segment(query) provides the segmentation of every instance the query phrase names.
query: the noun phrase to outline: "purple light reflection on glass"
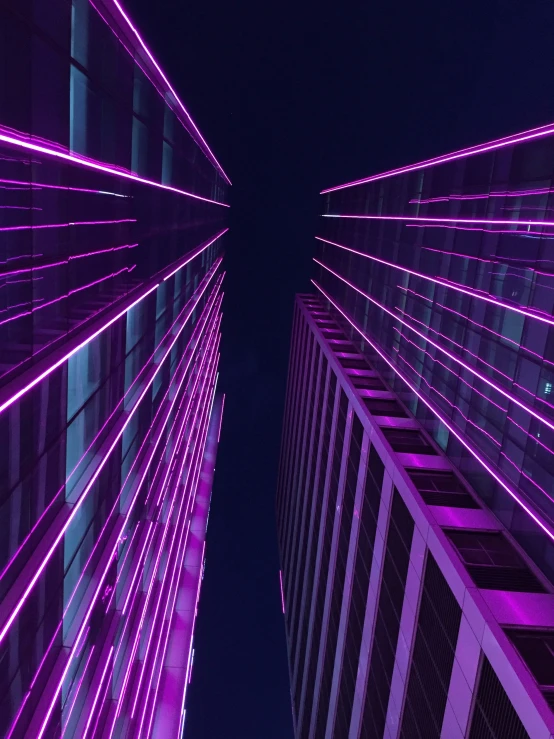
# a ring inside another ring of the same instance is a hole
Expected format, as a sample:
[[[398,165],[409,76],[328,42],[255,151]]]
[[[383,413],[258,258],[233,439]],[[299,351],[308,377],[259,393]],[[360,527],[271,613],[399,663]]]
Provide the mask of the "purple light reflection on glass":
[[[152,625],[144,653],[138,682],[135,686],[135,698],[131,712],[131,718],[133,718],[136,709],[149,652],[152,642],[154,626],[156,623],[159,610],[161,603],[161,598],[163,591],[163,584],[168,572],[166,568],[160,589],[160,594],[158,598],[153,616],[151,620]],[[144,620],[151,590],[155,580],[153,579],[148,592],[141,622],[138,629],[137,638],[139,637]],[[200,404],[204,393],[201,393],[196,408],[195,416],[193,421],[192,428],[196,428],[196,419],[200,409],[203,413],[206,409]],[[152,570],[154,574],[157,569],[157,565],[163,549],[164,540],[167,533],[167,527],[166,527],[160,548],[158,559]],[[177,527],[175,527],[173,538],[170,543],[168,556],[171,560],[170,553],[172,552],[177,532]],[[181,478],[182,471],[186,460],[186,453],[182,455],[181,472],[177,479]],[[140,726],[141,728],[145,715],[145,707],[144,705]],[[187,482],[191,471],[190,466],[187,472]],[[199,441],[200,434],[198,432],[195,442]],[[204,377],[204,388],[208,379]],[[202,364],[204,365],[207,356],[205,356]],[[179,513],[176,518],[179,520]],[[213,346],[210,351],[213,352]],[[189,448],[191,443],[189,439]],[[168,515],[168,520],[170,519],[170,515]]]
[[[376,345],[346,314],[325,291],[319,284],[311,280],[314,285],[331,304],[389,366],[393,371],[406,385],[429,409],[448,430],[496,481],[532,519],[550,539],[554,541],[554,534],[550,529],[541,519],[527,504],[502,478],[491,466],[455,429],[437,410],[406,378],[398,368]]]
[[[103,685],[107,671],[110,665],[113,671],[113,663],[111,663],[111,657],[114,649],[113,644],[109,651],[101,677],[99,685],[92,705],[89,711],[88,719],[83,732],[82,739],[86,739],[90,726]]]
[[[402,361],[427,385],[430,390],[440,396],[452,409],[463,417],[465,421],[472,425],[488,437],[493,443],[499,447],[502,445],[490,434],[464,414],[459,407],[453,404],[445,395],[440,392],[424,378],[422,374],[415,369],[411,363],[396,350],[398,352],[397,357]],[[410,341],[402,333],[395,329],[405,340]]]
[[[394,268],[403,272],[451,289],[474,298],[479,299],[494,305],[531,318],[550,325],[554,326],[554,319],[542,315],[513,305],[508,304],[487,295],[473,291],[460,284],[445,280],[441,278],[437,278],[406,268],[394,263],[387,261],[328,240],[321,237],[314,237],[319,241],[332,245],[384,265]]]
[[[81,674],[81,676],[76,687],[71,705],[67,716],[64,724],[62,728],[62,738],[64,736],[70,721],[71,717],[75,704],[77,700],[80,689],[88,668],[91,659],[95,649],[95,645],[92,645],[91,649]],[[85,644],[86,636],[83,640],[83,645]]]
[[[125,693],[134,657],[138,643],[138,636],[140,632],[140,624],[137,633],[137,640],[136,640],[129,660],[128,661],[128,665],[123,684],[120,694],[112,728],[114,727],[122,707]],[[174,495],[171,499],[170,505],[173,506],[178,490],[175,488]],[[167,531],[167,526],[164,534],[164,538],[160,546],[160,551],[163,549],[163,545]],[[184,453],[182,456],[183,462],[182,460],[181,470],[187,458]],[[195,388],[198,383],[201,374],[198,374],[195,384]],[[152,577],[155,577],[156,568],[154,567],[152,571]],[[188,420],[188,409],[185,417],[185,421]],[[143,612],[143,618],[146,611],[146,603]],[[191,402],[194,395],[194,393],[190,395]],[[187,474],[187,479],[190,472],[190,468]],[[181,506],[184,499],[184,497],[181,502]],[[198,411],[197,407],[196,414]]]
[[[393,221],[431,223],[436,223],[440,225],[444,223],[481,224],[485,225],[490,224],[502,225],[543,226],[554,226],[554,221],[497,219],[469,218],[437,217],[431,216],[427,217],[423,216],[389,215],[351,214],[322,214],[322,217],[331,218],[359,219],[366,220]]]
[[[77,226],[108,225],[127,223],[135,223],[137,219],[128,218],[122,219],[99,221],[86,221],[72,222],[57,224],[30,224],[5,227],[0,227],[0,232],[7,232],[27,230],[34,230],[58,228],[63,228]]]
[[[334,275],[343,282],[403,325],[432,346],[447,356],[451,360],[456,362],[462,367],[507,399],[515,404],[554,431],[554,423],[541,415],[533,409],[527,406],[514,395],[494,383],[459,357],[453,354],[443,347],[399,317],[387,308],[355,286],[343,277],[315,258],[314,261]]]
[[[125,272],[131,272],[135,265],[131,268],[125,267],[117,271],[92,282],[69,291],[67,294],[58,297],[52,300],[42,303],[36,307],[0,321],[0,326],[9,323],[25,316],[31,315],[36,312],[59,302],[67,298],[76,293],[89,288],[113,278]],[[41,276],[37,278],[31,278],[34,280],[44,279]],[[21,282],[25,282],[27,280],[21,280]],[[14,283],[6,283],[9,284],[16,284]]]
[[[163,365],[164,361],[170,353],[175,343],[184,329],[186,323],[184,323],[175,334],[172,343],[160,361],[155,371],[143,390],[133,409],[129,412],[124,424],[116,436],[109,449],[95,470],[79,499],[74,505],[70,514],[50,548],[42,563],[32,578],[0,633],[0,644],[4,639],[7,633],[33,588],[71,523],[87,496],[107,461],[134,415],[141,401],[150,388],[155,378]]]
[[[11,132],[6,132],[5,128],[0,127],[0,141],[15,146],[56,158],[122,178],[161,189],[208,203],[225,207],[230,205],[216,201],[167,185],[140,177],[127,170],[83,157],[56,148],[56,143],[49,142],[45,145],[33,143],[29,140],[16,136]]]

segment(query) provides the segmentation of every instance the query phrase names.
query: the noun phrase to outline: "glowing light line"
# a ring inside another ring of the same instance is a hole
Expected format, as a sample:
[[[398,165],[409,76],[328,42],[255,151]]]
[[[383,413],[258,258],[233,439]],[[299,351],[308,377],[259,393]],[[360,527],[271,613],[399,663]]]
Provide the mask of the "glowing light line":
[[[552,326],[554,326],[554,319],[544,316],[516,306],[511,305],[495,299],[487,295],[474,292],[457,283],[452,282],[439,278],[429,276],[425,274],[382,259],[328,240],[321,237],[314,237],[320,241],[329,244],[384,265],[425,280],[459,292],[473,298],[479,299],[499,307],[534,319]]]
[[[56,149],[52,143],[48,146],[33,143],[27,140],[0,131],[0,142],[12,145],[96,170],[114,176],[161,189],[208,203],[228,208],[227,204],[185,191],[169,185],[147,179],[134,174],[127,170],[117,168],[110,165]]]
[[[415,395],[421,400],[448,430],[467,450],[510,496],[532,519],[550,539],[554,541],[554,534],[548,527],[531,509],[507,484],[491,466],[454,428],[436,409],[433,404],[420,393],[415,388],[393,362],[377,346],[347,315],[335,302],[317,282],[310,280],[314,285],[331,304],[387,364]]]
[[[540,226],[554,226],[554,221],[529,220],[491,219],[469,218],[436,217],[393,215],[341,214],[322,214],[323,217],[330,218],[360,219],[367,220],[375,220],[431,223],[454,223],[503,225]]]
[[[432,346],[465,369],[507,399],[515,404],[554,431],[554,423],[545,418],[499,386],[495,384],[484,375],[456,355],[451,353],[428,336],[422,333],[416,328],[404,320],[380,303],[321,262],[314,258],[314,261],[335,276],[345,284],[349,286],[395,320],[399,321],[403,325]]]
[[[535,139],[551,135],[554,131],[554,125],[549,124],[506,137],[500,138],[483,144],[465,148],[454,152],[436,157],[411,165],[398,168],[361,179],[322,190],[320,194],[324,194],[383,179],[393,177],[397,175],[446,163],[478,154]]]
[[[118,0],[113,0],[114,4],[118,9],[121,15],[137,39],[139,43],[158,72],[167,86],[181,110],[184,114],[205,148],[213,162],[217,167],[228,184],[232,184],[230,180],[221,166],[205,140],[182,102],[159,65],[145,43]]]
[[[110,456],[137,410],[143,398],[149,390],[154,380],[186,325],[192,311],[175,334],[172,342],[159,362],[155,371],[149,381],[147,382],[132,410],[128,412],[125,421],[108,450],[98,465],[78,500],[74,505],[71,512],[50,548],[43,561],[30,581],[21,597],[11,613],[0,633],[0,644],[3,641],[13,622],[19,613],[26,600],[71,523],[87,496]],[[202,292],[207,288],[207,282]]]

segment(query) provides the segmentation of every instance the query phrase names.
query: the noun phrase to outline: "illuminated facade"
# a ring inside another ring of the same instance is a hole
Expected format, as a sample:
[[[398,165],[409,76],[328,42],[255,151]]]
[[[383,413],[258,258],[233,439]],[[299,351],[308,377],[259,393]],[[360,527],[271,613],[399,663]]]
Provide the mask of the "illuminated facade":
[[[186,688],[190,679],[193,631],[204,561],[204,543],[222,408],[217,386],[228,179],[156,61],[117,0],[51,0],[47,3],[5,2],[0,10],[0,279],[0,735],[4,737],[176,737],[182,734]]]
[[[554,218],[554,125],[324,191],[322,234],[316,242],[314,295],[297,297],[277,502],[278,524],[294,719],[298,739],[418,738],[523,739],[554,735],[554,545],[554,403],[550,401],[554,376]]]

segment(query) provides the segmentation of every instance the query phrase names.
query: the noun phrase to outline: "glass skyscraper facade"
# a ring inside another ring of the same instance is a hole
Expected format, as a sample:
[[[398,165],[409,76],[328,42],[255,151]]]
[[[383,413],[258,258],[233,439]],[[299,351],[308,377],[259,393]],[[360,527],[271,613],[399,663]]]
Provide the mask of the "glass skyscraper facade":
[[[0,571],[0,735],[4,737],[179,737],[183,730],[185,698],[193,658],[193,632],[204,562],[204,545],[222,408],[217,388],[228,178],[119,0],[51,0],[44,2],[6,0],[0,8]]]
[[[554,735],[554,548],[554,405],[551,401],[554,361],[554,218],[554,126],[549,126],[323,191],[322,232],[316,243],[314,295],[299,296],[296,301],[277,500],[277,511],[294,720],[298,739],[419,738],[520,739]]]

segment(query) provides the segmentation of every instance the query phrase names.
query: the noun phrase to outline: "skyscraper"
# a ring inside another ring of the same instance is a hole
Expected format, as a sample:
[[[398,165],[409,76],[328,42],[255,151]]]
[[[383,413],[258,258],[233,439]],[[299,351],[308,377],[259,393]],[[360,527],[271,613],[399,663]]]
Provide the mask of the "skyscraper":
[[[294,720],[298,739],[439,739],[530,739],[554,735],[554,525],[554,404],[550,401],[554,379],[554,218],[554,126],[548,126],[324,191],[323,235],[316,242],[314,293],[296,299],[277,501],[278,527]]]
[[[0,481],[0,682],[0,735],[4,737],[178,737],[182,733],[186,689],[192,668],[194,624],[204,562],[204,543],[222,408],[217,386],[228,179],[186,109],[118,0],[24,2],[7,0],[0,9]]]

